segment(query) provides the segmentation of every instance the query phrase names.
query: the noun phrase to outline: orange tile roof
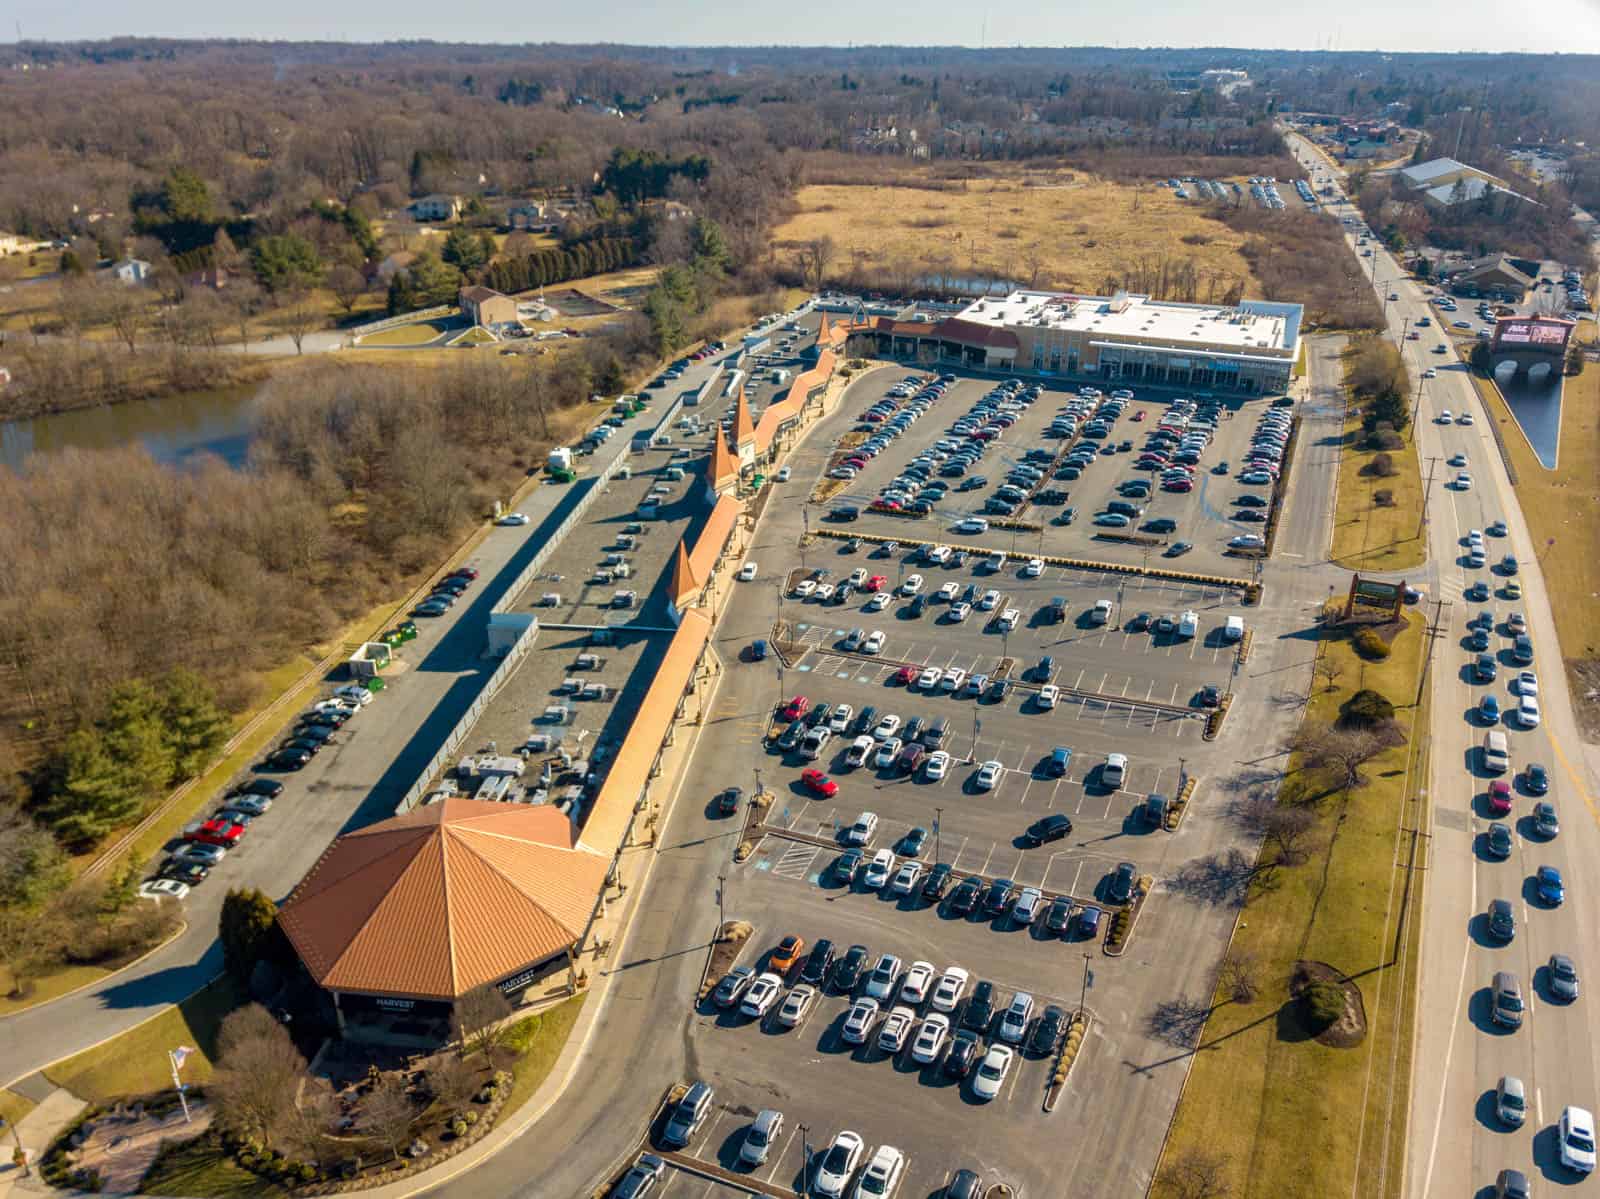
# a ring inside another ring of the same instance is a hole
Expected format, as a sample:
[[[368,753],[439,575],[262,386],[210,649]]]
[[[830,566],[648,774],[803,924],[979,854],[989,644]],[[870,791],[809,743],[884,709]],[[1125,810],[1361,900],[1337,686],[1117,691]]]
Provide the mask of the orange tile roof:
[[[681,537],[672,562],[672,572],[668,587],[668,597],[670,602],[681,609],[685,598],[693,595],[701,585],[701,580],[696,577],[685,542]]]
[[[780,426],[800,413],[808,393],[814,388],[827,381],[833,373],[836,357],[832,350],[824,350],[819,356],[817,364],[794,379],[784,399],[767,407],[755,432],[757,454],[766,454]]]
[[[448,1000],[503,978],[572,944],[585,930],[607,873],[609,858],[580,844],[566,815],[553,806],[509,804],[452,798],[338,837],[290,896],[280,912],[280,922],[314,979],[333,990]]]
[[[709,580],[743,509],[742,503],[732,496],[726,494],[719,497],[705,525],[701,530],[689,555],[688,564],[698,587]]]
[[[678,704],[688,688],[693,670],[711,634],[711,618],[700,608],[687,609],[643,699],[638,712],[583,825],[579,844],[608,858],[617,852],[670,726]]]
[[[707,465],[707,477],[713,490],[718,490],[724,484],[730,481],[736,481],[738,476],[738,462],[727,446],[724,438],[719,431],[713,438],[712,452]]]

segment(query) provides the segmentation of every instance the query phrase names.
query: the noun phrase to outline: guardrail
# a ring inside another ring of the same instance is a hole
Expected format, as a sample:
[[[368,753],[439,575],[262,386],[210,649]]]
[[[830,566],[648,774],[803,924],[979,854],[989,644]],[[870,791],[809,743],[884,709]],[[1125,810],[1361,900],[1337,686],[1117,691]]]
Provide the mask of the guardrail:
[[[458,311],[455,305],[439,305],[433,307],[387,318],[345,330],[346,334],[353,338],[358,338],[399,326],[450,314]]]

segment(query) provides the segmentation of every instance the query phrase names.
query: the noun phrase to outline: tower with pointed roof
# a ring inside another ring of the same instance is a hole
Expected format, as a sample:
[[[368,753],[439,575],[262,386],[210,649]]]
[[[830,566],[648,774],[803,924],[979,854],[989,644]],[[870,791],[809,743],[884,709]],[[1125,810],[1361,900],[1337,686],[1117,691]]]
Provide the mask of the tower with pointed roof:
[[[741,380],[737,395],[733,431],[734,444],[740,470],[754,465],[756,447],[755,428],[750,412],[745,392],[744,380]]]
[[[712,451],[707,461],[705,478],[708,501],[714,503],[719,496],[734,492],[737,488],[739,472],[738,461],[729,449],[723,436],[719,434],[713,438]]]
[[[669,611],[675,623],[681,620],[683,612],[692,604],[704,582],[695,572],[686,543],[681,537],[673,559],[668,590]]]

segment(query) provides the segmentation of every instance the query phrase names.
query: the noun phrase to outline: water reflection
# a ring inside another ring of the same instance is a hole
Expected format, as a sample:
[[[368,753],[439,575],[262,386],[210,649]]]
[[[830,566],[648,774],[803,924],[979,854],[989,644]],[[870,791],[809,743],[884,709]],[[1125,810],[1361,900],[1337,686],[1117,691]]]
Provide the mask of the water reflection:
[[[254,405],[261,385],[251,384],[28,418],[0,423],[0,464],[16,470],[30,455],[70,448],[101,449],[140,443],[158,461],[179,465],[198,454],[212,454],[237,467],[247,458]]]

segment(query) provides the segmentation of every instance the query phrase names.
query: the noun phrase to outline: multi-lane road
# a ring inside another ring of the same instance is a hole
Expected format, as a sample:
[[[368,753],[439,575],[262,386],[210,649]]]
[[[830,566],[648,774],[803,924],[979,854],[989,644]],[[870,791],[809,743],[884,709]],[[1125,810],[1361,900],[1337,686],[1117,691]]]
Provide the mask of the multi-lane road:
[[[1421,395],[1417,443],[1425,471],[1435,466],[1429,509],[1428,547],[1442,632],[1433,657],[1429,795],[1432,827],[1426,860],[1421,979],[1406,1192],[1414,1197],[1479,1194],[1503,1168],[1520,1169],[1540,1186],[1559,1185],[1600,1192],[1600,1181],[1571,1174],[1559,1164],[1555,1127],[1564,1106],[1600,1107],[1600,1052],[1587,989],[1573,1005],[1552,1000],[1545,963],[1557,951],[1573,957],[1585,986],[1600,979],[1600,929],[1592,917],[1600,884],[1600,826],[1595,818],[1595,772],[1577,731],[1547,591],[1536,550],[1493,438],[1492,420],[1458,356],[1432,354],[1438,335],[1407,342],[1403,334],[1430,313],[1423,292],[1374,240],[1376,290],[1400,298],[1387,304],[1387,319]],[[1514,786],[1511,859],[1495,862],[1484,853],[1486,775],[1478,753],[1486,728],[1468,715],[1487,690],[1516,706],[1508,687],[1510,642],[1497,624],[1490,646],[1501,658],[1499,678],[1489,685],[1471,682],[1467,623],[1488,609],[1502,622],[1513,609],[1525,614],[1535,647],[1543,719],[1535,729],[1507,725],[1513,776],[1531,761],[1547,766],[1562,831],[1553,841],[1537,837],[1528,818],[1534,799]],[[1488,539],[1491,564],[1507,551],[1519,559],[1522,599],[1501,598],[1503,578],[1465,565],[1465,538],[1497,520],[1506,521],[1509,536]],[[1519,1031],[1498,1031],[1488,1017],[1488,986],[1499,969],[1519,976],[1529,1005]],[[1528,1121],[1519,1131],[1500,1126],[1489,1097],[1504,1074],[1522,1079],[1528,1094]],[[1504,946],[1486,934],[1483,912],[1492,898],[1511,900],[1517,919],[1517,936]],[[1537,901],[1530,878],[1543,863],[1560,868],[1568,893],[1564,904],[1553,909]],[[1469,491],[1446,486],[1456,472],[1445,463],[1456,453],[1468,455],[1473,483]],[[1481,578],[1493,587],[1488,603],[1468,602],[1463,592]],[[1472,426],[1437,422],[1445,410],[1475,414]],[[1355,214],[1351,205],[1329,205],[1336,215]],[[1419,379],[1429,365],[1439,368],[1436,379]]]

